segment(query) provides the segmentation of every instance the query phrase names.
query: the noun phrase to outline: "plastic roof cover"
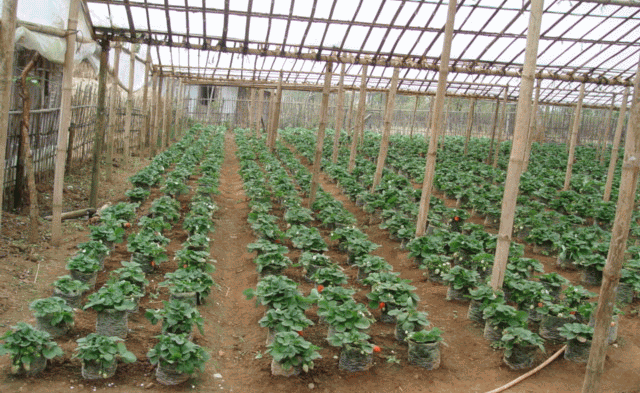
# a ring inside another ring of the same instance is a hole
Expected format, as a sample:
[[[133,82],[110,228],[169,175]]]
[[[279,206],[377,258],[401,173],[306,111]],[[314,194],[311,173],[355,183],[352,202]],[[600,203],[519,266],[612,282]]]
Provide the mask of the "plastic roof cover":
[[[406,91],[435,91],[448,2],[441,0],[111,0],[86,0],[96,35],[115,35],[124,40],[136,40],[152,45],[152,62],[164,72],[196,79],[277,81],[282,70],[284,83],[291,84],[305,83],[320,84],[327,59],[347,63],[346,85],[359,86],[362,64],[369,64],[368,88],[387,89],[394,66],[401,66],[399,89]],[[640,2],[632,1],[588,1],[545,0],[537,64],[542,90],[540,100],[544,102],[573,103],[577,101],[579,84],[585,79],[587,83],[585,105],[610,105],[614,93],[619,106],[624,85],[630,85],[638,63],[640,50]],[[455,22],[448,93],[498,97],[507,85],[511,98],[517,97],[526,39],[530,2],[522,0],[459,0]],[[337,85],[340,72],[337,68],[331,83]]]

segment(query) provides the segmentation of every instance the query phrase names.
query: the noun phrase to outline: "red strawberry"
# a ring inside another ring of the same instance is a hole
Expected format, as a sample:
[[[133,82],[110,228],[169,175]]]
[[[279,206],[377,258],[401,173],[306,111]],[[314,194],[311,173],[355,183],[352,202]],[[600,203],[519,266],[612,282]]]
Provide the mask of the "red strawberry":
[[[300,335],[298,336],[303,336],[303,332],[301,331],[296,332]]]
[[[381,348],[379,346],[375,345],[373,348],[373,352],[379,353],[380,351],[381,353]]]
[[[323,289],[324,291],[324,286],[322,285],[318,285],[317,288],[318,292],[321,293],[322,293]]]
[[[380,302],[379,305],[379,309],[384,309],[386,305],[384,302]]]

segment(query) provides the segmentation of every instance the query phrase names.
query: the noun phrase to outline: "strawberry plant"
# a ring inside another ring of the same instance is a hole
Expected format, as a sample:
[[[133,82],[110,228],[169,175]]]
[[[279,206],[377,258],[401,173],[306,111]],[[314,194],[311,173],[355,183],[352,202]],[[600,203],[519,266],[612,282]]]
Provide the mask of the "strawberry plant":
[[[276,334],[273,342],[269,344],[267,352],[272,356],[273,360],[279,364],[283,369],[288,370],[292,368],[299,368],[306,372],[314,367],[313,361],[321,357],[317,351],[321,349],[307,341],[296,332],[288,331],[284,331]]]
[[[158,321],[162,320],[162,333],[185,334],[191,334],[194,324],[204,336],[203,319],[197,309],[185,302],[177,300],[163,301],[164,308],[152,310],[146,309],[145,316],[154,326]]]
[[[16,326],[14,326],[0,338],[3,342],[0,346],[0,356],[7,354],[11,355],[11,372],[16,373],[23,371],[30,373],[33,362],[39,362],[43,359],[51,359],[55,357],[63,355],[63,351],[51,337],[49,333],[34,329],[33,327],[23,322],[19,322]]]

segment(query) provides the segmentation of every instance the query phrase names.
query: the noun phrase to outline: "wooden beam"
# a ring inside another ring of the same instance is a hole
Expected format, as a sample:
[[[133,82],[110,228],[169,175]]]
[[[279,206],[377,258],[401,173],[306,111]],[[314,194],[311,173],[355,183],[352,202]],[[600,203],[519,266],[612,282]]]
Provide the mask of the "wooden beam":
[[[324,82],[325,86],[322,96],[320,114],[320,121],[318,129],[314,159],[312,171],[312,179],[309,196],[309,208],[311,208],[315,200],[316,195],[319,183],[320,171],[322,159],[325,132],[328,118],[328,107],[330,92],[333,63],[327,63]]]
[[[584,98],[585,90],[585,84],[583,83],[580,88],[579,98],[576,107],[570,141],[568,158],[564,184],[563,189],[565,191],[569,190],[575,153],[575,149],[577,142],[577,138],[582,118],[582,103]]]
[[[70,0],[67,28],[65,59],[63,68],[63,72],[60,116],[58,129],[57,152],[55,161],[54,178],[54,185],[52,207],[52,220],[51,241],[52,245],[57,247],[61,244],[62,234],[61,218],[63,201],[63,192],[65,168],[65,155],[68,142],[68,131],[71,119],[71,110],[72,86],[74,62],[74,55],[75,51],[80,0]]]
[[[507,170],[498,237],[495,257],[490,285],[495,290],[501,289],[503,283],[511,241],[513,223],[520,178],[522,171],[524,154],[529,127],[532,95],[534,84],[534,75],[537,57],[544,0],[532,0],[527,37],[525,57],[516,116],[516,122],[509,165]]]
[[[470,108],[469,108],[466,131],[465,136],[464,153],[463,151],[464,156],[468,156],[468,146],[471,136],[472,127],[473,127],[475,109],[476,105],[476,99],[473,99],[470,104]]]
[[[376,168],[371,189],[371,193],[375,192],[376,189],[380,182],[388,151],[389,139],[394,115],[396,91],[398,86],[399,68],[394,68],[391,86],[387,98],[384,120],[384,126]]]
[[[618,118],[616,128],[610,159],[607,176],[603,197],[603,201],[609,201],[611,195],[613,178],[617,162],[619,146],[623,127],[625,122],[627,101],[629,93],[629,89],[627,86],[623,94],[621,109]]]
[[[447,18],[445,27],[443,47],[440,64],[439,75],[434,107],[434,113],[426,163],[420,203],[416,227],[416,238],[425,235],[433,183],[433,177],[435,172],[438,137],[442,130],[444,123],[443,112],[448,72],[449,74],[449,64],[453,34],[453,30],[457,4],[457,0],[450,0],[448,5]]]
[[[332,162],[333,164],[337,163],[339,146],[339,140],[343,124],[344,118],[344,79],[346,72],[346,65],[342,63],[339,82],[338,97],[337,96],[336,124],[334,134],[332,157]]]
[[[101,41],[100,65],[98,79],[98,95],[96,113],[96,121],[94,127],[94,138],[93,155],[92,172],[89,202],[89,207],[97,209],[97,194],[100,171],[100,158],[103,148],[106,124],[106,108],[105,104],[106,98],[106,85],[109,51],[110,46],[108,41]]]
[[[2,16],[0,30],[0,230],[2,227],[2,216],[4,196],[4,181],[6,149],[9,121],[9,113],[11,101],[11,93],[13,74],[14,52],[14,43],[17,13],[17,0],[4,0],[2,4]]]
[[[601,377],[604,371],[604,365],[607,347],[608,347],[607,338],[616,297],[615,293],[620,277],[620,270],[625,259],[626,245],[633,213],[640,166],[640,66],[640,62],[635,78],[629,120],[626,133],[624,161],[622,167],[619,196],[617,203],[616,215],[611,234],[611,240],[606,264],[603,270],[603,277],[598,304],[595,314],[595,325],[593,338],[582,389],[582,393],[599,393],[601,389]]]
[[[497,135],[498,137],[495,150],[494,155],[492,166],[494,169],[497,168],[501,144],[502,142],[503,136],[506,132],[507,105],[508,89],[504,88],[504,97],[502,107],[500,122]]]
[[[112,178],[112,173],[114,164],[113,157],[114,144],[116,131],[119,124],[117,112],[119,108],[116,108],[116,104],[119,100],[120,94],[118,90],[119,78],[118,72],[119,68],[121,51],[121,43],[115,43],[114,62],[114,76],[111,85],[111,93],[109,107],[109,126],[107,132],[107,143],[105,163],[106,163],[106,180],[110,182]]]
[[[367,89],[366,85],[367,79],[367,67],[365,64],[362,68],[362,72],[359,98],[358,113],[356,121],[356,126],[352,134],[351,147],[348,168],[349,174],[353,171],[355,164],[356,151],[357,143],[359,136],[360,132],[364,130],[364,122],[366,101]]]
[[[131,155],[130,147],[131,141],[132,119],[133,113],[133,90],[135,66],[135,54],[133,50],[130,50],[129,69],[128,91],[126,105],[125,124],[124,128],[123,141],[124,148],[123,155],[123,162],[125,166],[127,166]]]

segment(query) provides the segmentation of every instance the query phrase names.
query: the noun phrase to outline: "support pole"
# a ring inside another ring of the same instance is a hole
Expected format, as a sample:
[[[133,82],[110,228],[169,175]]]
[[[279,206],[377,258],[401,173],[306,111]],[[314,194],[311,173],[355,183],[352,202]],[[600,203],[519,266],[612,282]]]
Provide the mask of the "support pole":
[[[442,130],[444,124],[443,111],[445,98],[451,48],[453,36],[453,30],[457,4],[457,0],[449,0],[447,19],[445,27],[443,47],[440,63],[439,77],[434,106],[434,113],[430,138],[427,156],[418,217],[416,227],[416,237],[423,236],[426,230],[427,220],[432,192],[433,178],[435,171],[438,140],[438,137]]]
[[[256,136],[259,137],[261,136],[261,125],[263,117],[264,111],[264,89],[258,89],[258,93],[257,102],[258,111],[257,115],[255,119],[255,126],[254,124],[255,132]]]
[[[476,105],[477,99],[473,98],[471,102],[468,115],[466,132],[465,137],[464,152],[464,156],[468,156],[468,146],[471,136],[472,127],[473,127],[475,109]]]
[[[273,102],[273,115],[269,135],[267,146],[272,153],[274,148],[279,126],[280,111],[282,95],[283,73],[281,70],[275,96]]]
[[[14,43],[17,14],[17,0],[4,0],[2,6],[2,16],[0,28],[0,230],[2,227],[2,216],[4,196],[4,179],[5,167],[6,147],[9,123],[9,114],[11,99],[11,92],[13,72],[14,50]]]
[[[486,160],[486,164],[489,165],[493,154],[495,139],[496,130],[498,125],[498,118],[499,114],[500,102],[499,97],[495,103],[494,113],[492,118],[491,133],[491,138],[489,152]]]
[[[112,178],[112,172],[114,163],[113,160],[113,155],[115,136],[119,122],[118,119],[116,104],[119,100],[120,94],[118,90],[119,86],[119,68],[121,49],[121,43],[117,42],[115,45],[114,60],[114,73],[111,85],[111,93],[109,107],[109,126],[107,132],[107,143],[105,163],[106,167],[106,179],[109,183]]]
[[[627,101],[629,93],[629,87],[626,87],[623,94],[622,102],[620,112],[618,117],[614,139],[611,154],[607,176],[603,197],[603,201],[609,201],[611,195],[613,178],[617,162],[619,146],[623,127],[624,125],[626,113]]]
[[[412,117],[411,120],[410,131],[410,135],[409,133],[410,138],[413,138],[414,127],[415,123],[416,114],[420,96],[416,94],[415,101]]]
[[[156,103],[154,126],[154,136],[152,142],[152,155],[154,156],[158,153],[159,139],[161,142],[163,137],[162,128],[163,126],[162,121],[164,118],[164,104],[162,92],[164,78],[159,74],[156,75],[158,81]]]
[[[342,62],[341,69],[338,91],[337,104],[336,124],[334,134],[332,157],[332,162],[333,164],[337,163],[338,154],[339,146],[339,140],[343,124],[344,116],[344,79],[346,72],[346,65]]]
[[[425,143],[428,143],[430,139],[430,134],[433,129],[434,125],[433,123],[435,116],[434,117],[435,100],[435,96],[431,97],[430,96],[429,107],[429,111],[427,121],[426,120],[427,125],[425,129]]]
[[[181,109],[182,95],[182,87],[183,87],[181,79],[176,79],[175,84],[175,93],[173,109],[174,116],[173,120],[174,140],[178,136],[180,132],[179,127]]]
[[[167,78],[165,85],[165,91],[163,96],[162,109],[162,135],[160,141],[160,151],[164,150],[166,142],[168,144],[168,137],[167,137],[169,130],[168,113],[170,104],[169,99],[171,80]]]
[[[352,134],[351,147],[348,168],[349,174],[353,171],[355,164],[356,151],[357,143],[359,136],[360,132],[363,132],[364,128],[364,123],[366,99],[367,91],[366,93],[367,70],[367,65],[363,65],[362,68],[360,91],[358,108],[358,112],[356,122],[356,126]]]
[[[511,240],[515,210],[520,178],[522,171],[524,154],[529,126],[531,106],[531,101],[533,90],[543,5],[544,0],[532,0],[530,16],[527,36],[525,56],[516,115],[516,121],[512,147],[503,196],[501,216],[495,258],[490,286],[495,290],[502,287]]]
[[[598,152],[599,158],[599,162],[602,167],[603,163],[604,165],[605,149],[607,145],[606,138],[609,134],[611,129],[611,121],[614,109],[615,100],[617,96],[614,94],[607,114],[605,122],[605,126],[603,127],[599,137]],[[628,91],[626,94],[628,95]]]
[[[250,88],[250,101],[249,120],[249,124],[248,128],[250,129],[254,128],[254,132],[255,130],[256,121],[255,120],[257,116],[256,109],[256,89],[252,88]],[[257,136],[257,133],[254,134]]]
[[[123,137],[124,148],[123,157],[123,162],[126,167],[132,154],[130,150],[131,140],[132,121],[133,113],[133,90],[135,67],[135,53],[133,49],[134,44],[130,44],[129,76],[128,85],[128,89],[126,105],[125,126]]]
[[[151,101],[151,105],[149,113],[149,151],[151,157],[155,156],[155,151],[156,149],[154,144],[157,140],[157,129],[156,118],[158,110],[158,98],[157,94],[158,84],[158,75],[156,71],[152,71],[152,84]]]
[[[579,96],[575,111],[573,124],[570,142],[569,153],[567,163],[564,185],[562,190],[565,191],[569,190],[572,173],[572,169],[574,161],[575,154],[575,150],[577,139],[582,117],[582,105],[584,97],[585,89],[585,84],[581,83]]]
[[[611,241],[605,266],[603,270],[603,277],[598,304],[595,314],[595,325],[593,338],[583,386],[582,393],[599,393],[601,389],[601,377],[604,371],[604,364],[607,347],[607,338],[616,297],[615,291],[620,279],[620,274],[626,250],[626,244],[632,216],[640,166],[640,105],[638,101],[640,97],[640,62],[634,81],[633,94],[625,143],[625,155],[623,164],[615,219],[611,234]]]
[[[63,200],[63,191],[65,168],[65,156],[68,140],[68,131],[71,120],[71,109],[72,85],[74,61],[80,0],[71,0],[70,2],[67,26],[66,49],[63,71],[60,118],[58,130],[57,151],[55,160],[54,179],[54,185],[52,207],[53,212],[51,236],[52,245],[57,247],[61,244],[62,236],[61,220]]]
[[[390,89],[388,93],[383,124],[384,126],[377,163],[372,185],[371,192],[374,193],[381,179],[384,166],[388,151],[389,139],[391,130],[391,126],[394,118],[395,100],[397,89],[399,73],[399,68],[394,68],[393,75],[390,84]]]
[[[104,136],[106,125],[106,109],[105,105],[106,97],[106,81],[108,65],[109,51],[110,46],[108,40],[104,40],[100,42],[101,46],[100,65],[98,79],[98,96],[96,112],[96,120],[94,128],[94,133],[93,160],[90,192],[89,207],[93,208],[97,208],[97,194],[100,170],[100,158],[103,148]]]
[[[148,147],[150,138],[149,136],[150,128],[150,120],[151,118],[149,100],[149,84],[151,83],[150,72],[151,61],[150,50],[150,46],[147,49],[147,54],[145,63],[144,82],[143,99],[142,108],[142,112],[144,119],[143,128],[141,132],[143,137],[141,138],[142,144],[144,148]]]
[[[492,166],[495,170],[497,167],[501,145],[503,136],[506,132],[507,104],[508,93],[508,89],[506,87],[504,90],[504,96],[501,114],[500,124],[498,130],[497,135],[498,137],[495,149],[493,161]]]
[[[324,142],[325,133],[328,117],[328,106],[331,86],[332,70],[333,64],[330,62],[326,64],[326,68],[323,92],[321,104],[320,119],[318,130],[315,153],[312,171],[312,179],[309,196],[309,208],[311,208],[315,200],[318,187]]]
[[[537,80],[535,95],[533,106],[531,113],[528,132],[527,141],[522,172],[527,172],[528,167],[532,145],[534,138],[538,131],[538,110],[539,106],[540,86],[541,80]]]
[[[352,90],[350,93],[350,107],[348,117],[348,126],[347,133],[349,137],[351,137],[353,133],[352,121],[353,117],[354,107],[355,94]]]

